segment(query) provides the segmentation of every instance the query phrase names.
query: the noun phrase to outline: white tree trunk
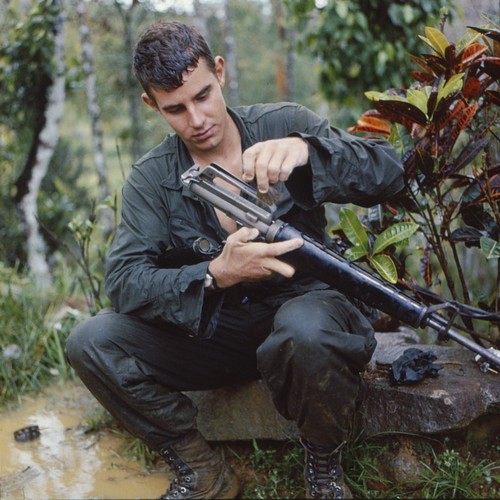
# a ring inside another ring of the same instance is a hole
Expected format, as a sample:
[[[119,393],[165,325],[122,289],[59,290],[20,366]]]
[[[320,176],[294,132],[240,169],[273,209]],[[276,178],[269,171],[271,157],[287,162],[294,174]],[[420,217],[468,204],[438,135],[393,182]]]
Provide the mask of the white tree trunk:
[[[238,76],[236,60],[236,47],[232,21],[231,2],[230,0],[225,0],[224,8],[225,10],[225,20],[224,24],[225,28],[225,46],[226,52],[227,72],[229,92],[229,98],[230,106],[235,107],[239,105],[239,99]]]
[[[53,83],[49,90],[48,103],[45,114],[45,125],[39,137],[39,144],[31,177],[28,186],[29,190],[20,202],[20,208],[23,213],[27,231],[27,255],[28,265],[38,285],[42,288],[50,286],[52,280],[46,254],[46,246],[40,230],[38,219],[37,199],[41,184],[47,172],[50,162],[59,139],[60,123],[64,108],[65,94],[65,49],[64,45],[65,35],[65,16],[62,8],[59,20],[54,27],[55,33],[54,59],[56,63],[56,72]]]
[[[109,194],[108,184],[106,174],[105,157],[103,147],[103,135],[101,123],[101,113],[97,98],[96,83],[96,78],[93,61],[93,50],[91,40],[90,31],[86,16],[86,6],[87,2],[83,0],[78,0],[76,7],[81,44],[82,66],[86,84],[87,106],[89,117],[91,124],[94,160],[97,172],[100,191],[100,200],[103,201]]]
[[[94,69],[93,52],[90,31],[87,19],[87,0],[77,0],[76,9],[78,17],[78,24],[81,43],[82,65],[86,85],[87,108],[91,126],[94,161],[97,173],[99,189],[99,201],[104,202],[110,193],[107,177],[103,144],[103,133],[101,123],[101,111],[98,103],[96,85],[96,77]],[[113,230],[113,214],[111,209],[106,207],[101,212],[101,219],[104,233],[106,240]]]

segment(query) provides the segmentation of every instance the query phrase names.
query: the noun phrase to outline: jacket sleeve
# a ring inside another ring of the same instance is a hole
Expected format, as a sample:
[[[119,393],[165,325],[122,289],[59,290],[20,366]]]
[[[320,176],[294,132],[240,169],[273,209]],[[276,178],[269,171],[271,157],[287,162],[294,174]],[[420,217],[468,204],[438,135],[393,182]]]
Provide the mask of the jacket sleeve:
[[[123,188],[121,221],[107,255],[105,288],[115,310],[120,313],[136,315],[148,321],[163,321],[177,325],[188,333],[202,337],[210,336],[215,327],[214,321],[222,302],[221,294],[205,294],[203,284],[208,265],[207,261],[177,269],[163,269],[158,266],[159,255],[170,245],[169,236],[169,216],[159,191],[139,170],[133,170]]]
[[[300,107],[296,117],[296,131],[289,135],[299,136],[307,141],[309,149],[309,163],[303,167],[296,168],[286,183],[287,187],[295,201],[304,209],[309,209],[324,202],[351,203],[367,207],[377,204],[401,191],[403,187],[403,166],[392,146],[385,140],[370,140],[357,137],[330,126],[327,120],[321,118],[305,108]]]

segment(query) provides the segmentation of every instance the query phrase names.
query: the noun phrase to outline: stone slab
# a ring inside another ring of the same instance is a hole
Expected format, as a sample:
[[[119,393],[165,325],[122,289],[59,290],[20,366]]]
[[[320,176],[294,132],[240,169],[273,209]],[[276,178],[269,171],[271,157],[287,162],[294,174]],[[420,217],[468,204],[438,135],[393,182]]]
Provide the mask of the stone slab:
[[[378,345],[371,362],[363,377],[364,381],[360,427],[367,436],[388,432],[403,432],[419,434],[432,434],[463,429],[483,414],[500,413],[500,374],[482,373],[474,360],[475,354],[461,346],[432,346],[418,344],[418,334],[406,329],[400,332],[377,334]],[[269,392],[262,382],[258,381],[243,385],[211,391],[187,392],[198,407],[198,427],[208,440],[217,441],[262,439],[285,440],[298,437],[298,432],[294,423],[286,420],[277,413],[271,400]],[[416,347],[426,351],[430,350],[439,357],[435,362],[444,365],[438,377],[425,379],[415,385],[391,386],[389,378],[389,366],[407,347]]]

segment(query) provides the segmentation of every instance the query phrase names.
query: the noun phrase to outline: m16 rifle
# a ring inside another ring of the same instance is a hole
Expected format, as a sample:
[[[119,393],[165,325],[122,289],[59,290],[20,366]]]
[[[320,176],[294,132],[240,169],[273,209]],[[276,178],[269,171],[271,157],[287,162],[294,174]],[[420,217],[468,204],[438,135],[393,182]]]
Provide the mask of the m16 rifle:
[[[360,266],[348,260],[339,253],[321,243],[314,240],[287,223],[273,217],[274,206],[262,206],[255,189],[213,162],[202,170],[197,164],[187,170],[181,177],[182,182],[198,197],[221,211],[241,225],[258,229],[263,240],[270,243],[289,240],[298,237],[303,239],[304,243],[300,248],[279,257],[285,261],[342,292],[384,312],[410,326],[417,328],[429,327],[436,331],[441,339],[452,339],[479,355],[483,362],[500,370],[500,357],[491,349],[487,349],[462,334],[453,327],[453,321],[456,316],[478,317],[500,321],[500,317],[453,301],[445,301],[441,304],[428,306],[409,296],[395,286],[372,274]],[[235,188],[238,194],[215,181],[220,180]],[[436,310],[446,310],[451,313],[448,319]]]

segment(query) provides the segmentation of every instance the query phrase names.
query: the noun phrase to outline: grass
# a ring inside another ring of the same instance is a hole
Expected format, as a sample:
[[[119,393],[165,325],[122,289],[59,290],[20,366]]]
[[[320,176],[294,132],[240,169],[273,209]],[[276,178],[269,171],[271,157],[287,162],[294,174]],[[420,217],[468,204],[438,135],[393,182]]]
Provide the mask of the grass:
[[[70,377],[70,371],[64,356],[64,342],[76,318],[67,316],[58,323],[50,323],[50,317],[55,308],[62,302],[62,298],[52,293],[42,294],[27,277],[23,277],[14,270],[5,268],[0,262],[0,404],[18,400],[21,395],[36,391],[53,380]]]
[[[454,449],[443,451],[439,456],[433,452],[434,458],[433,467],[424,464],[425,470],[422,477],[422,498],[475,498],[488,485],[488,494],[493,498],[500,493],[499,485],[500,477],[500,461],[492,463],[484,460],[476,462],[468,451],[463,457]],[[494,480],[498,486],[492,486]]]
[[[243,494],[246,498],[256,498],[260,499],[275,498],[304,498],[303,477],[304,456],[302,448],[292,441],[278,449],[274,444],[272,448],[263,448],[255,439],[251,442],[253,448],[248,450],[249,454],[248,458],[250,469],[256,472],[256,477],[262,477],[264,481],[251,482],[245,486]]]

